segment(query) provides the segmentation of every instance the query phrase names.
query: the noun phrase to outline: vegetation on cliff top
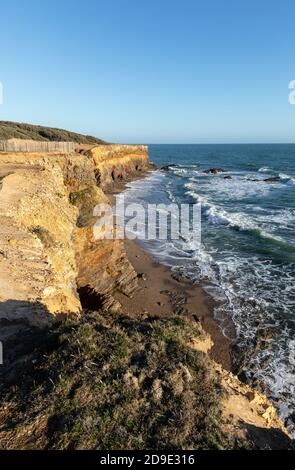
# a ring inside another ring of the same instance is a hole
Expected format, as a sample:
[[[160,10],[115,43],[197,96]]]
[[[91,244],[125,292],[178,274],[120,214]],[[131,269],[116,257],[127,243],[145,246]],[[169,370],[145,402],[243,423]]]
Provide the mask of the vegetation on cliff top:
[[[11,350],[10,364],[2,372],[0,428],[0,445],[2,449],[129,449],[222,449],[232,447],[222,428],[221,401],[224,393],[207,357],[192,347],[192,340],[201,333],[193,324],[179,317],[167,319],[148,319],[141,321],[128,317],[99,312],[86,313],[80,321],[69,321],[51,326],[40,334],[40,330],[21,332],[21,341]]]
[[[6,121],[0,121],[0,140],[6,140],[14,138],[21,139],[25,139],[43,141],[69,141],[84,144],[104,144],[107,142],[92,136],[87,136],[61,129],[29,124]]]

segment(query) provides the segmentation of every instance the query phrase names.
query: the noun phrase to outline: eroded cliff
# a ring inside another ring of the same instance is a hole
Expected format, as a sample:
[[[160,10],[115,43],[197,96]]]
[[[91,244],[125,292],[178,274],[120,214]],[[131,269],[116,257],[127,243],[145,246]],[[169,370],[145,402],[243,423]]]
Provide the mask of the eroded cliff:
[[[1,241],[0,262],[0,319],[10,321],[26,321],[33,324],[41,324],[59,315],[79,315],[83,305],[93,302],[100,306],[118,308],[118,304],[112,296],[112,292],[117,289],[126,294],[130,294],[136,287],[136,274],[126,256],[122,242],[118,240],[95,240],[93,236],[93,209],[96,204],[109,201],[102,188],[110,187],[115,182],[135,175],[149,168],[147,147],[141,146],[102,145],[80,154],[1,153],[0,158],[0,176],[1,180],[0,201],[0,237]]]

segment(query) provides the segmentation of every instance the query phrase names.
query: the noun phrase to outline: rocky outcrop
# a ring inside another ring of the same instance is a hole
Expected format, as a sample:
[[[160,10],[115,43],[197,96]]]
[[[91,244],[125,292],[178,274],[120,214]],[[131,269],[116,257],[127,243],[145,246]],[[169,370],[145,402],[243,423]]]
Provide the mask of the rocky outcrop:
[[[211,359],[212,367],[219,378],[220,384],[225,393],[222,405],[222,410],[225,421],[225,431],[234,438],[249,443],[256,448],[263,449],[288,449],[291,444],[292,438],[282,421],[279,417],[277,411],[269,399],[262,393],[246,384],[242,383],[234,374],[227,370],[221,365]],[[192,347],[201,352],[208,354],[213,345],[210,335],[203,330],[202,326],[198,324],[200,334],[195,338],[193,338]]]
[[[93,148],[87,152],[88,157],[93,159],[95,170],[96,178],[101,187],[105,188],[109,187],[117,180],[124,180],[139,172],[146,170],[149,165],[147,146],[111,145],[101,145]]]
[[[81,154],[0,153],[0,238],[1,242],[0,255],[0,320],[13,321],[26,321],[33,324],[41,324],[60,315],[79,314],[83,306],[87,306],[90,302],[105,308],[119,308],[112,295],[114,289],[130,295],[137,285],[136,273],[126,257],[122,242],[118,240],[94,240],[93,235],[93,209],[96,204],[109,201],[102,188],[110,187],[118,179],[124,179],[149,168],[147,147],[139,146],[103,145]]]

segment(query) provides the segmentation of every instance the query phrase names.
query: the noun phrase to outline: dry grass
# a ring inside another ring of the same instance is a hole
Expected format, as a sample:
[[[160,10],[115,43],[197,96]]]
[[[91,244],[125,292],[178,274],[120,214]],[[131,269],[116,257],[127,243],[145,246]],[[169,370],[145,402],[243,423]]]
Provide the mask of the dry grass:
[[[222,430],[222,419],[220,407],[222,391],[206,356],[188,346],[193,336],[199,334],[193,324],[178,317],[170,319],[148,319],[143,321],[98,312],[85,314],[82,321],[59,324],[41,332],[29,330],[22,334],[21,341],[11,354],[11,365],[2,371],[0,426],[0,440],[2,448],[95,449],[222,449],[231,446]]]

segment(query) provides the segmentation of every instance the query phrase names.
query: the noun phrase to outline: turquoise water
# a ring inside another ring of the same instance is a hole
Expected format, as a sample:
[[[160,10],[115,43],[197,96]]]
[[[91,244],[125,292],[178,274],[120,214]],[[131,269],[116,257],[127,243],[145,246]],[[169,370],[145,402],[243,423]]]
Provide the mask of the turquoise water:
[[[154,256],[174,270],[178,270],[196,283],[201,283],[208,293],[216,300],[215,315],[225,335],[228,334],[228,318],[234,322],[237,338],[235,362],[243,379],[264,391],[274,402],[290,427],[294,427],[295,387],[295,168],[295,145],[150,145],[149,150],[150,158],[160,169],[163,165],[174,164],[168,171],[155,171],[147,179],[131,183],[125,194],[127,202],[202,203],[202,250],[196,250],[189,241],[143,241],[144,245]],[[220,167],[225,171],[217,175],[209,175],[203,172],[211,167]],[[262,180],[275,176],[278,180],[272,184]]]

